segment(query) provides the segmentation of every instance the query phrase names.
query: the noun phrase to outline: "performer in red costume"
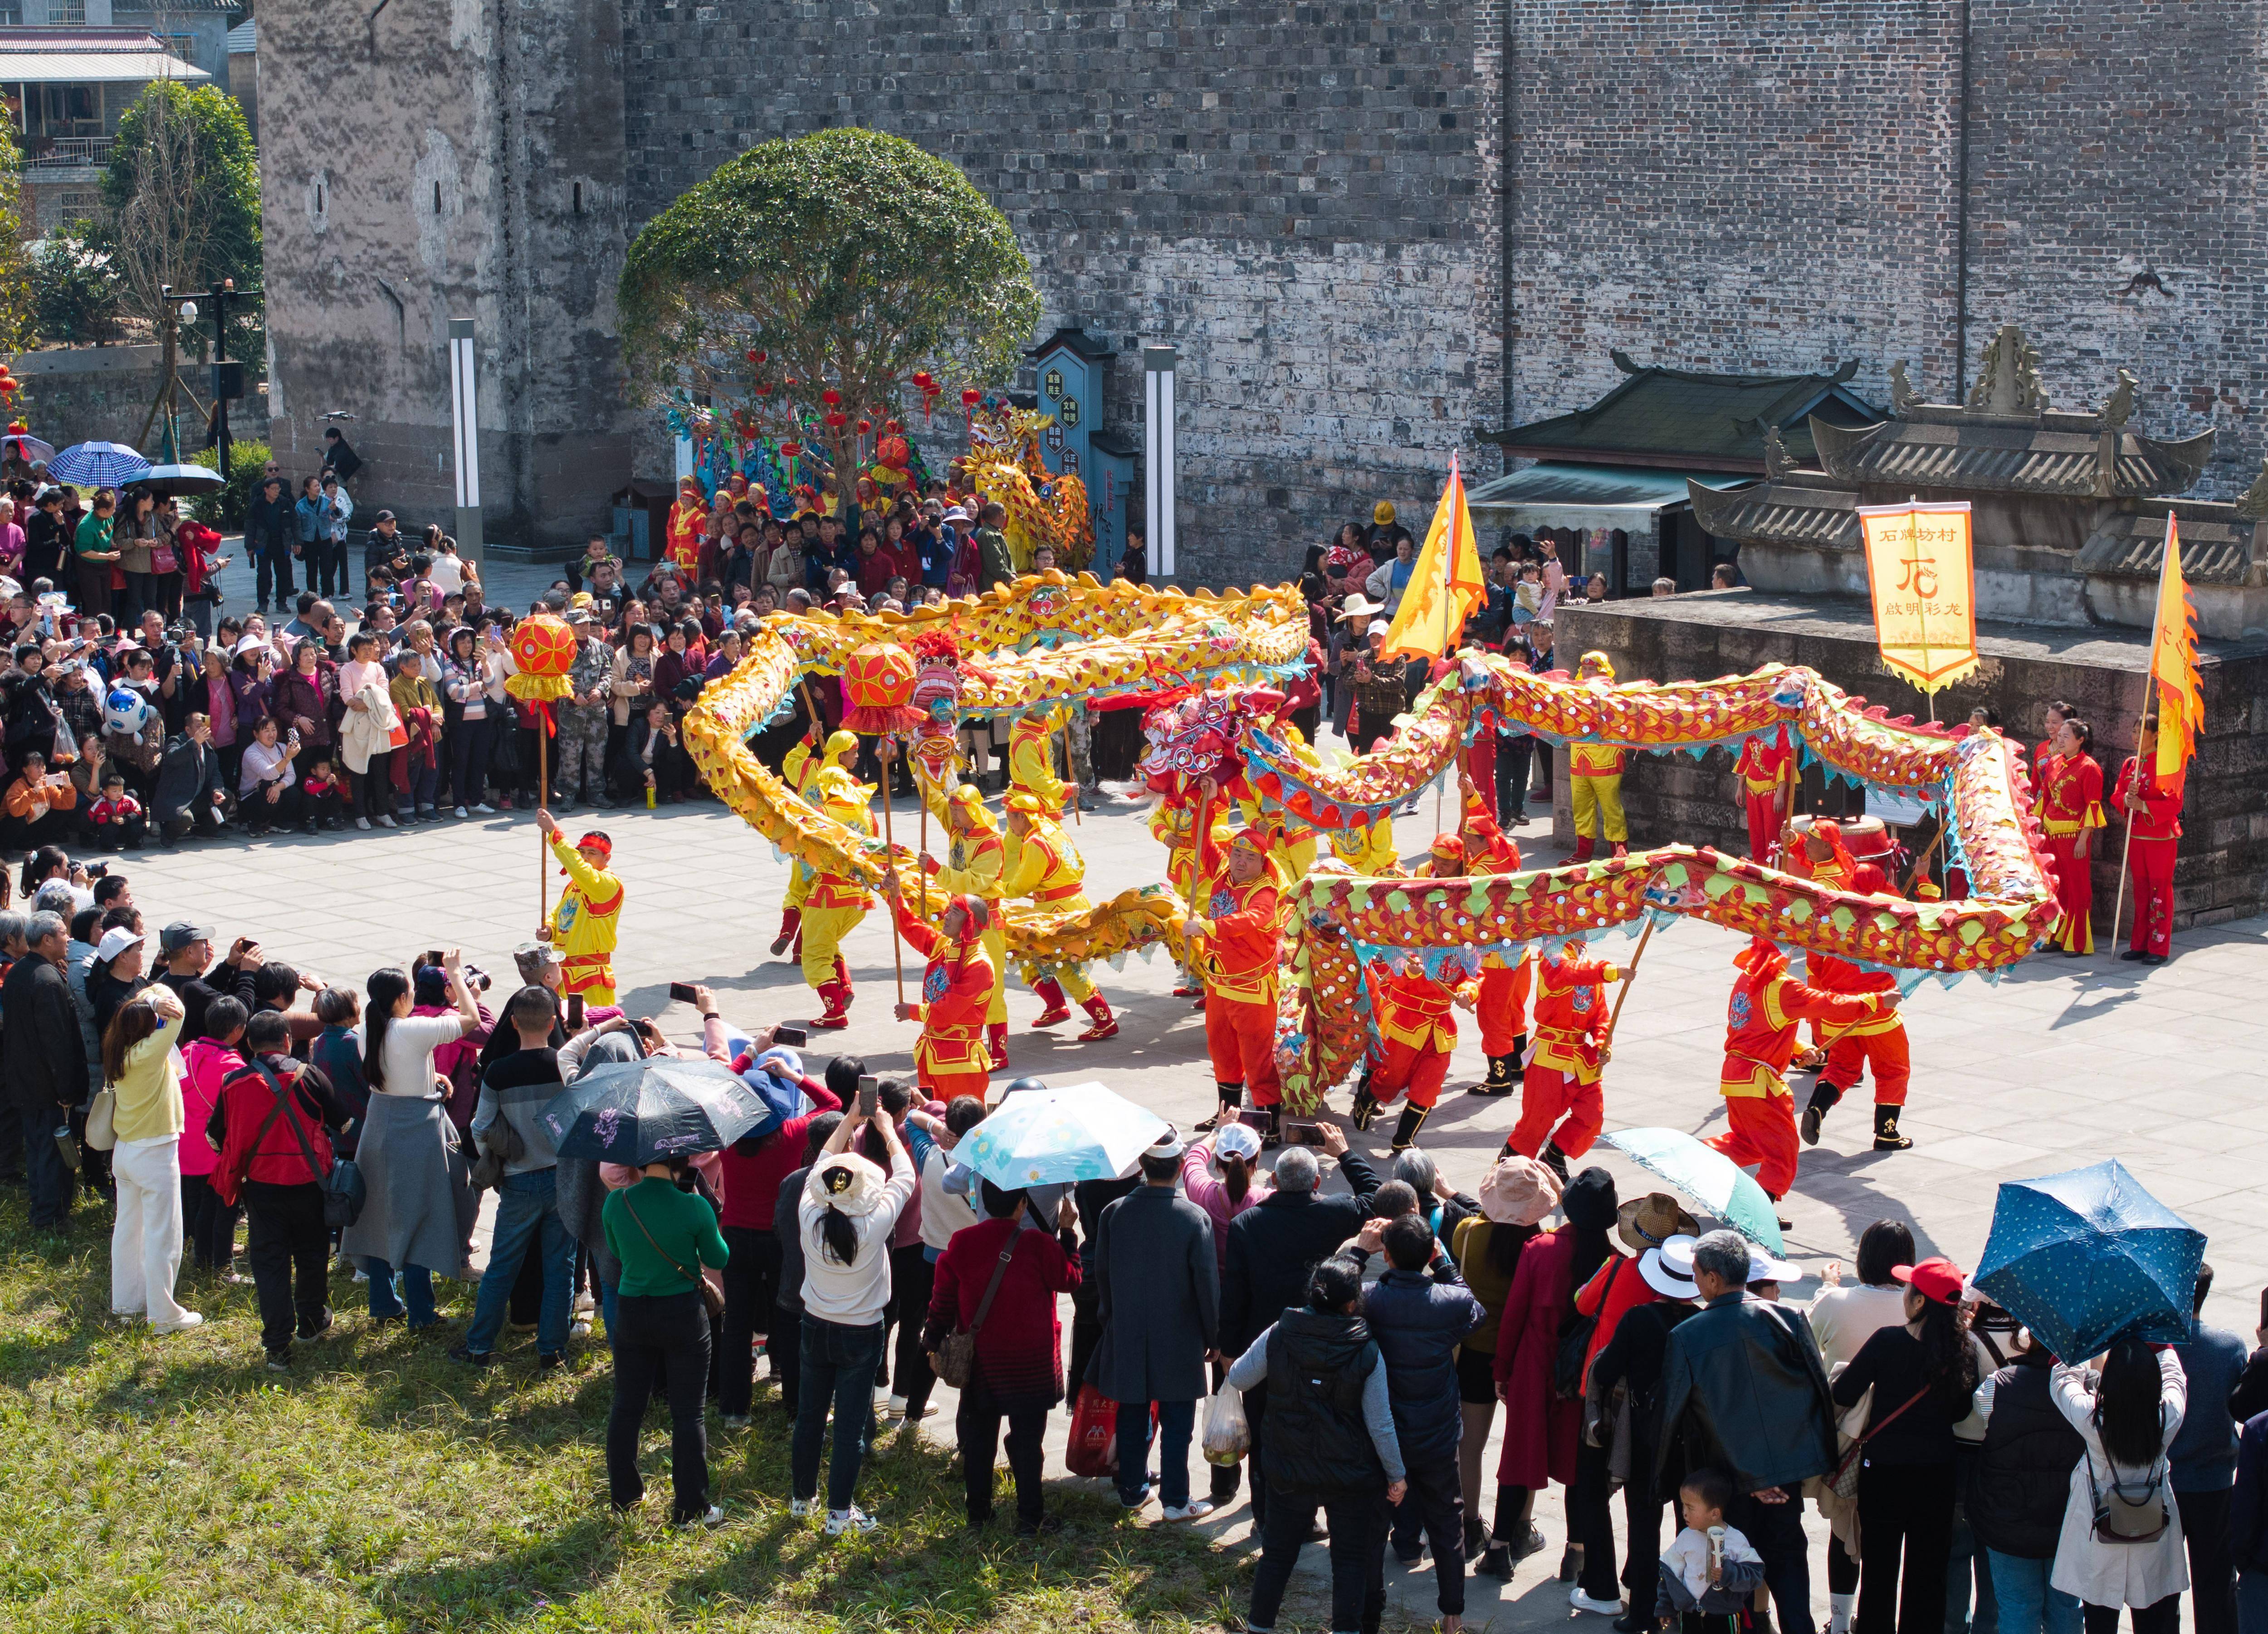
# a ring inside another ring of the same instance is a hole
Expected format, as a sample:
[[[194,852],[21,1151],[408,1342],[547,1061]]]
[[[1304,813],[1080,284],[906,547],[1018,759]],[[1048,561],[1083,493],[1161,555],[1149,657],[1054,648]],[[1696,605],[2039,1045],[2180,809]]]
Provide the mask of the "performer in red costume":
[[[2086,721],[2067,716],[2057,729],[2052,753],[2043,759],[2036,793],[2036,807],[2056,875],[2058,899],[2061,912],[2053,938],[2066,957],[2081,957],[2094,953],[2091,917],[2093,887],[2091,862],[2094,835],[2106,826],[2102,803],[2102,773],[2088,752],[2092,732]]]
[[[919,1002],[901,1002],[895,1007],[897,1019],[924,1023],[914,1053],[920,1086],[935,1099],[947,1101],[962,1095],[986,1098],[991,1056],[984,1036],[986,1015],[998,977],[983,940],[992,907],[981,896],[960,894],[952,898],[936,931],[922,922],[905,906],[895,871],[886,875],[883,887],[900,931],[910,946],[927,959]]]
[[[1249,825],[1225,846],[1217,832],[1200,835],[1191,915],[1184,924],[1189,968],[1204,980],[1206,1041],[1217,1083],[1219,1110],[1202,1129],[1232,1122],[1248,1088],[1255,1108],[1270,1113],[1263,1145],[1278,1144],[1281,1085],[1274,1052],[1276,1001],[1282,950],[1278,922],[1279,891],[1267,858],[1275,836],[1265,826]]]
[[[1584,957],[1585,943],[1571,937],[1538,959],[1535,976],[1535,1047],[1522,1075],[1521,1115],[1506,1143],[1502,1156],[1515,1153],[1541,1160],[1565,1178],[1568,1159],[1586,1154],[1602,1125],[1602,1073],[1611,1052],[1604,1039],[1609,1019],[1604,984],[1624,978],[1627,972],[1606,961]]]
[[[1493,1097],[1512,1093],[1521,1084],[1521,1058],[1526,1049],[1528,1005],[1533,975],[1533,955],[1525,950],[1510,968],[1484,968],[1478,975],[1475,1012],[1480,1026],[1482,1044],[1489,1064],[1486,1078],[1466,1093]],[[1478,785],[1469,777],[1462,778],[1463,810],[1462,833],[1469,873],[1475,875],[1517,873],[1523,865],[1520,848],[1488,811]]]
[[[1786,798],[1794,751],[1786,726],[1771,733],[1753,735],[1744,742],[1735,769],[1742,784],[1749,831],[1751,859],[1762,862],[1771,862],[1789,814]]]
[[[1807,832],[1800,834],[1792,822],[1781,832],[1781,868],[1800,877],[1808,879],[1830,890],[1847,892],[1855,889],[1858,865],[1842,837],[1841,824],[1830,819],[1815,818]],[[1793,1064],[1800,1070],[1817,1070],[1825,1066],[1824,1036],[1815,1019],[1810,1027],[1811,1046],[1800,1051]]]
[[[1731,993],[1719,1093],[1727,1099],[1728,1129],[1705,1143],[1741,1165],[1757,1164],[1759,1185],[1777,1203],[1794,1182],[1800,1148],[1791,1093],[1785,1079],[1800,1020],[1815,1019],[1832,1027],[1851,1024],[1875,1013],[1881,1008],[1876,996],[1837,996],[1796,982],[1786,974],[1787,956],[1768,938],[1757,937],[1734,960],[1742,973]]]
[[[1869,971],[1831,955],[1815,951],[1806,953],[1806,978],[1811,986],[1831,994],[1875,994],[1881,1006],[1880,1012],[1841,1028],[1829,1040],[1825,1064],[1814,1086],[1800,1124],[1804,1144],[1817,1145],[1824,1115],[1871,1071],[1874,1080],[1874,1151],[1891,1152],[1911,1149],[1913,1141],[1901,1133],[1896,1121],[1906,1101],[1911,1075],[1910,1044],[1897,1006],[1896,979],[1888,971]],[[1889,881],[1875,864],[1858,864],[1852,889],[1862,894],[1890,894]]]
[[[1368,1130],[1381,1109],[1407,1096],[1390,1147],[1397,1152],[1410,1146],[1441,1092],[1456,1037],[1453,1005],[1473,1005],[1478,991],[1467,969],[1453,959],[1444,961],[1441,978],[1428,974],[1419,955],[1411,953],[1401,968],[1389,974],[1373,973],[1368,979],[1373,1019],[1383,1049],[1355,1097],[1351,1119],[1358,1130]],[[1432,878],[1462,878],[1467,867],[1466,848],[1460,835],[1442,833],[1430,847]]]
[[[2112,802],[2113,808],[2125,813],[2132,827],[2128,852],[2134,884],[2135,911],[2129,948],[2119,955],[2122,961],[2161,964],[2169,958],[2173,910],[2173,872],[2182,830],[2179,821],[2183,803],[2184,777],[2160,777],[2155,769],[2157,723],[2154,718],[2142,724],[2139,755],[2127,759],[2119,771]]]

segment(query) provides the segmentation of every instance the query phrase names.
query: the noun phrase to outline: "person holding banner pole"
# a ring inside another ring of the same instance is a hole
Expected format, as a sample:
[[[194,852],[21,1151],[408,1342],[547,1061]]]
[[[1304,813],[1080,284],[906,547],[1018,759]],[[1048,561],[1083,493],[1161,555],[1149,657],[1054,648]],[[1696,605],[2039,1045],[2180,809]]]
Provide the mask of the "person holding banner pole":
[[[2129,947],[2118,956],[2123,961],[2162,964],[2169,959],[2174,905],[2173,872],[2182,831],[2179,821],[2183,803],[2183,778],[2177,775],[2169,778],[2156,771],[2158,722],[2145,718],[2138,736],[2138,754],[2124,762],[2115,786],[2112,806],[2126,816],[2125,858],[2133,883],[2135,907]]]

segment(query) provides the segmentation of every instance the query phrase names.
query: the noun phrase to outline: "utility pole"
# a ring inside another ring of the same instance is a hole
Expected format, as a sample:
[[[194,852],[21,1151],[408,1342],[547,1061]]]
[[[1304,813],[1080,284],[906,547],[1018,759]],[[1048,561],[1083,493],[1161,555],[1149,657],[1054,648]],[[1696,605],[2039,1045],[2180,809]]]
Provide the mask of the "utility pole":
[[[220,279],[210,286],[215,342],[213,377],[216,422],[215,440],[217,475],[227,477],[231,439],[228,418],[229,393],[226,389],[226,303],[233,290],[232,279]]]

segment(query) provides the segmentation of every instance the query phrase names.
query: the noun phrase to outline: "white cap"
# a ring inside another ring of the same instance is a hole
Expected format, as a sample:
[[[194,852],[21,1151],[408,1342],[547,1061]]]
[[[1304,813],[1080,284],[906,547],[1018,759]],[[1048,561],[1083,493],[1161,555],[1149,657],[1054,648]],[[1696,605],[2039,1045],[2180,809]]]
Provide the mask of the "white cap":
[[[1240,1158],[1248,1162],[1256,1159],[1261,1155],[1262,1143],[1257,1131],[1242,1122],[1230,1122],[1220,1128],[1213,1142],[1214,1150],[1218,1154]]]
[[[1168,1122],[1160,1136],[1141,1154],[1147,1159],[1168,1159],[1181,1157],[1186,1149],[1186,1145],[1176,1126]]]
[[[1775,1259],[1752,1243],[1749,1247],[1749,1260],[1747,1278],[1748,1283],[1771,1282],[1777,1283],[1798,1280],[1802,1275],[1800,1269],[1793,1263]]]
[[[98,961],[109,962],[124,952],[144,943],[146,933],[138,933],[123,925],[114,926],[104,934],[97,946],[96,954]]]

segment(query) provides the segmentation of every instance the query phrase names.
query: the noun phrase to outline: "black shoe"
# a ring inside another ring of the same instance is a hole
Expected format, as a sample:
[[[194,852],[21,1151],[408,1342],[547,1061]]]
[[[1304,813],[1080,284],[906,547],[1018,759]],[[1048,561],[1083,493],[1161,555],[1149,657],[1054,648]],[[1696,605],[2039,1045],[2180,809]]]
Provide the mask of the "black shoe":
[[[563,1365],[564,1358],[560,1352],[539,1352],[537,1358],[537,1367],[539,1372],[546,1372],[558,1369]]]
[[[1823,1079],[1815,1084],[1800,1121],[1800,1132],[1805,1145],[1815,1145],[1818,1144],[1824,1117],[1839,1101],[1844,1093],[1841,1087],[1827,1083]]]
[[[1612,1627],[1617,1634],[1645,1634],[1655,1626],[1652,1616],[1643,1615],[1634,1607],[1613,1621]]]
[[[291,1373],[291,1352],[288,1347],[282,1350],[268,1351],[265,1354],[265,1366],[268,1371],[284,1373]]]
[[[1471,1560],[1482,1555],[1487,1547],[1488,1535],[1486,1527],[1480,1521],[1469,1520],[1465,1522],[1463,1535],[1463,1552],[1466,1558]]]
[[[1553,1143],[1547,1141],[1538,1154],[1538,1159],[1552,1170],[1565,1187],[1570,1177],[1566,1158]]]
[[[311,1329],[301,1329],[297,1336],[302,1342],[312,1342],[324,1339],[332,1334],[335,1327],[335,1314],[327,1306],[322,1313],[320,1321]]]
[[[475,1352],[471,1350],[463,1342],[451,1348],[447,1353],[450,1359],[472,1367],[483,1368],[492,1365],[497,1358],[494,1351]]]
[[[1911,1149],[1914,1144],[1911,1138],[1902,1134],[1897,1127],[1899,1108],[1878,1104],[1874,1108],[1874,1151],[1881,1152],[1893,1152]]]
[[[1392,1139],[1390,1150],[1396,1152],[1407,1150],[1415,1144],[1418,1133],[1427,1117],[1430,1108],[1406,1106],[1402,1112]]]
[[[2130,948],[2117,955],[2120,961],[2125,962],[2139,962],[2150,957],[2144,949]]]
[[[2141,962],[2147,966],[2153,967],[2161,966],[2169,961],[2169,955],[2149,953],[2146,953]]]
[[[1545,1545],[1545,1542],[1539,1529],[1531,1524],[1524,1539],[1519,1542],[1513,1551],[1513,1557],[1515,1562],[1542,1551]]]
[[[1361,1132],[1367,1132],[1381,1109],[1377,1102],[1370,1097],[1366,1090],[1358,1091],[1353,1101],[1350,1120],[1353,1128]]]
[[[1489,1543],[1474,1568],[1474,1575],[1509,1582],[1513,1575],[1513,1561],[1509,1546],[1502,1542]]]

